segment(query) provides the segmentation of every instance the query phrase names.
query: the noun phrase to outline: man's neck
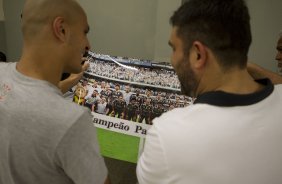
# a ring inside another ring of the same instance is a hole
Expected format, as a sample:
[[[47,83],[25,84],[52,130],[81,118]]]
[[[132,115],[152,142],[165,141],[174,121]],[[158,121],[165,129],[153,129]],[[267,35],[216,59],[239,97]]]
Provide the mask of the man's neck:
[[[203,79],[202,84],[198,89],[202,89],[197,93],[200,94],[211,91],[223,91],[228,93],[239,94],[250,94],[259,91],[263,89],[262,85],[254,81],[254,80],[249,74],[246,69],[241,70],[235,69],[223,73],[210,75]]]
[[[62,71],[59,66],[54,66],[54,62],[49,62],[48,63],[47,58],[42,58],[34,56],[29,56],[23,55],[19,62],[17,64],[16,69],[21,73],[29,77],[41,80],[44,80],[49,82],[57,86],[59,82],[61,77]]]

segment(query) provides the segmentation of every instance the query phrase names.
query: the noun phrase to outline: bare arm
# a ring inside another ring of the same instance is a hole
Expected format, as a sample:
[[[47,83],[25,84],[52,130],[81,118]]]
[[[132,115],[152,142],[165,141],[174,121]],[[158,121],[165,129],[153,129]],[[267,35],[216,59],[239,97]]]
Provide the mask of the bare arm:
[[[96,111],[95,110],[95,104],[96,103],[92,104],[91,109],[92,112]]]
[[[282,84],[282,76],[279,75],[273,72],[263,68],[258,65],[257,65],[253,63],[248,63],[247,68],[247,69],[250,74],[254,79],[269,78],[272,82],[274,84]]]
[[[71,74],[68,78],[64,80],[59,82],[58,87],[61,89],[62,93],[65,93],[70,89],[77,84],[82,77],[85,70],[89,67],[89,63],[85,62],[83,66],[82,67],[82,72],[78,74]]]

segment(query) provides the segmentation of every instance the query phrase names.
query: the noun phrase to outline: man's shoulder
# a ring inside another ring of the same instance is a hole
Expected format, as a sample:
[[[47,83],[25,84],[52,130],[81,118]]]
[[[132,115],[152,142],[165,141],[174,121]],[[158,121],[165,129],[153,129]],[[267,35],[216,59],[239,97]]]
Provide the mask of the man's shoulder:
[[[193,111],[193,108],[191,107],[187,107],[183,108],[176,108],[167,112],[162,114],[159,118],[156,118],[156,121],[159,122],[168,122],[182,120],[187,114],[188,113],[191,111]]]
[[[56,113],[59,117],[63,119],[67,119],[70,122],[74,122],[82,116],[87,115],[91,116],[89,110],[85,107],[79,105],[73,102],[69,101],[68,100],[61,97],[62,96],[56,96],[58,97],[51,100],[57,101],[56,102],[56,108],[58,112]]]
[[[7,66],[8,66],[12,63],[8,62],[0,62],[0,68]]]
[[[282,90],[282,84],[278,84],[274,85],[275,87],[275,89]]]
[[[202,111],[209,111],[213,107],[209,107],[197,104],[198,105],[190,105],[186,107],[182,108],[176,108],[167,112],[163,113],[160,117],[154,119],[153,122],[153,126],[157,131],[158,132],[165,135],[167,134],[167,130],[173,130],[168,132],[174,132],[183,131],[181,130],[189,131],[193,129],[195,124],[196,123],[200,120],[204,118]]]
[[[44,128],[42,134],[51,135],[49,134],[53,135],[53,136],[52,140],[57,141],[61,139],[68,132],[74,128],[72,127],[77,127],[74,129],[80,129],[83,131],[81,132],[86,131],[87,127],[92,123],[92,117],[90,111],[86,108],[80,106],[72,102],[66,101],[68,100],[60,99],[58,98],[56,103],[53,103],[53,105],[48,104],[46,108],[39,107],[37,108],[41,110],[36,112],[38,112],[39,113],[32,116],[36,116],[37,121],[41,123]],[[37,129],[42,128],[38,127],[34,129]],[[56,101],[56,98],[52,99]],[[41,105],[44,106],[44,104]]]
[[[37,119],[38,122],[42,122],[47,129],[52,129],[55,131],[62,131],[62,133],[75,124],[82,116],[86,116],[91,122],[91,115],[88,109],[72,102],[62,97],[58,90],[52,87],[49,88],[45,86],[44,88],[38,88],[37,90],[31,91],[30,90],[26,93],[34,98],[29,103],[25,104],[27,110],[18,110],[22,113],[30,114],[32,116]],[[22,97],[28,100],[28,97]],[[27,93],[30,92],[30,94]]]
[[[8,71],[6,70],[14,64],[16,63],[6,62],[0,62],[0,77],[2,73],[3,74],[6,72],[4,71]]]
[[[274,86],[274,92],[276,99],[277,103],[279,100],[278,98],[280,98],[281,100],[282,96],[282,84],[277,84],[275,85]]]

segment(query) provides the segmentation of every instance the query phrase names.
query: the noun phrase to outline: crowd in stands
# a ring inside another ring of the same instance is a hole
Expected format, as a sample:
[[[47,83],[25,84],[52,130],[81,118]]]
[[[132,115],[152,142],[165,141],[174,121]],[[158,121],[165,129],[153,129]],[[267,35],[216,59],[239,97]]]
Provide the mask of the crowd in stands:
[[[180,84],[178,80],[177,76],[173,70],[161,69],[157,68],[147,68],[140,66],[136,67],[134,67],[138,69],[138,71],[130,70],[124,68],[112,62],[101,61],[97,60],[91,60],[90,62],[90,66],[88,70],[89,73],[93,73],[93,74],[105,77],[110,78],[132,82],[147,84],[156,86],[157,87],[164,87],[169,88],[180,89]]]

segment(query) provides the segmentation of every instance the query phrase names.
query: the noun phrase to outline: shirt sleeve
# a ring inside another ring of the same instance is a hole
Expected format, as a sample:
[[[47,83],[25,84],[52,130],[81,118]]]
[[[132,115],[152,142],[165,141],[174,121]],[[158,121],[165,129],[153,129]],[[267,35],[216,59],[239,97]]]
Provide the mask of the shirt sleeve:
[[[100,152],[97,138],[96,129],[92,122],[91,116],[89,112],[85,112],[72,126],[64,136],[57,147],[56,151],[55,158],[57,162],[66,175],[76,184],[103,184],[107,176],[107,170],[104,161],[103,157],[100,156]]]
[[[164,184],[168,183],[168,167],[164,151],[162,142],[158,132],[157,128],[154,124],[148,132],[146,139],[144,150],[138,162],[137,167],[137,176],[139,183],[140,184],[160,184],[160,183]]]

